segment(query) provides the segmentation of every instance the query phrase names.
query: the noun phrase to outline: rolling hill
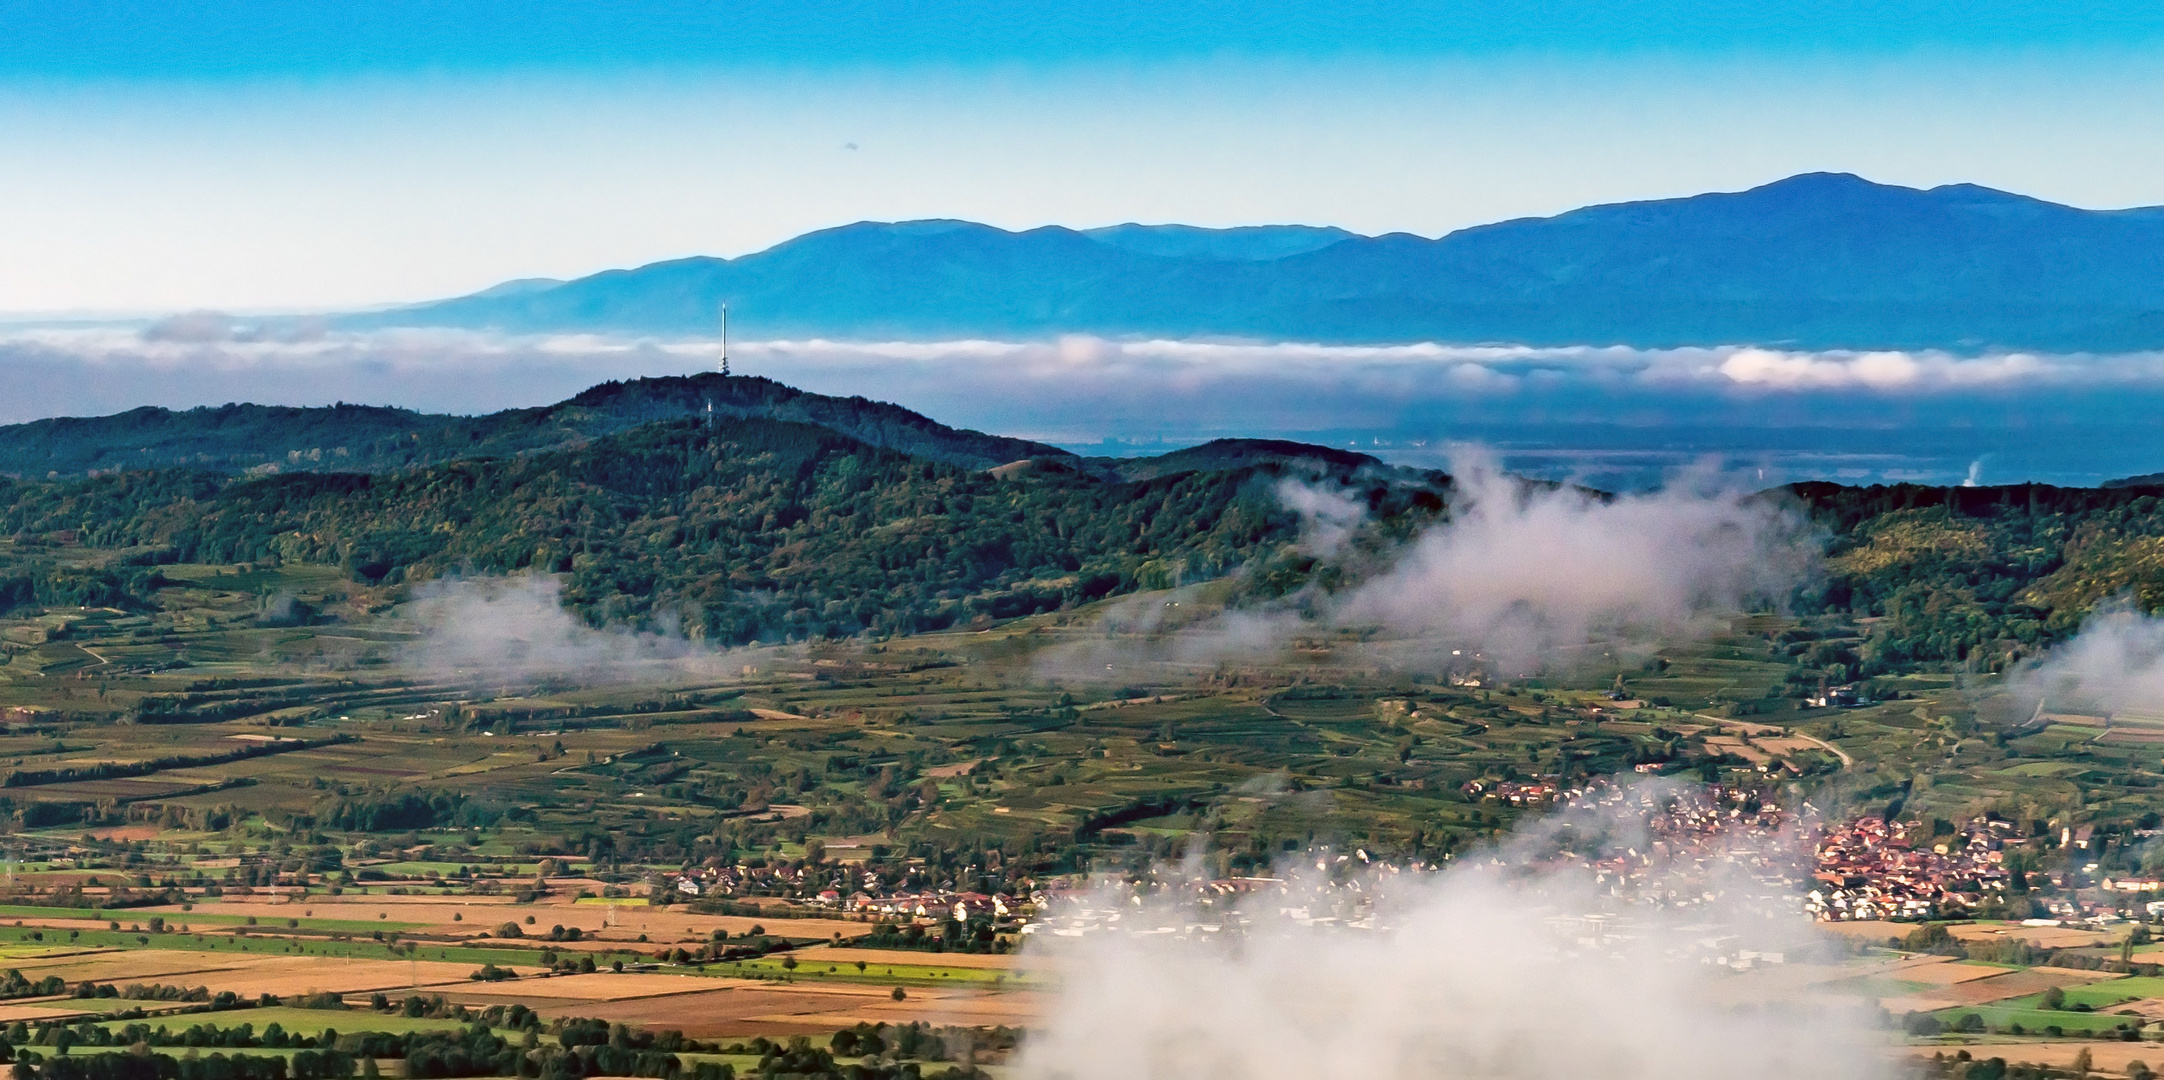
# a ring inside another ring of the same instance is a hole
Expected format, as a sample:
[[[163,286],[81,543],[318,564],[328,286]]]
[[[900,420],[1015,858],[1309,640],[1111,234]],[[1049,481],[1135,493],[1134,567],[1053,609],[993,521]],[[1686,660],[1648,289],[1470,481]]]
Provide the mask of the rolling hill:
[[[808,393],[762,378],[707,374],[603,383],[556,405],[467,417],[354,405],[309,408],[236,404],[179,411],[146,407],[107,417],[48,419],[0,427],[0,476],[53,478],[147,468],[184,467],[216,472],[379,472],[465,458],[512,455],[577,444],[643,424],[696,417],[777,420],[820,427],[865,443],[948,465],[979,469],[1022,458],[1073,457],[1064,450],[1032,442],[947,427],[911,411],[886,403]]]
[[[912,632],[1063,607],[1121,593],[1236,575],[1241,589],[1266,597],[1308,588],[1318,564],[1296,544],[1301,521],[1275,494],[1287,475],[1358,497],[1384,532],[1401,536],[1451,512],[1452,478],[1329,448],[1266,440],[1223,440],[1144,460],[1085,459],[1030,443],[953,429],[889,404],[808,394],[765,380],[713,376],[603,384],[554,407],[476,418],[433,417],[387,410],[279,410],[250,406],[176,414],[137,414],[1,432],[19,449],[42,432],[71,431],[78,460],[160,429],[179,467],[101,468],[96,475],[0,480],[0,607],[154,606],[165,563],[325,565],[363,586],[384,587],[449,574],[541,571],[563,575],[566,600],[594,621],[674,624],[713,641],[744,642]],[[1843,680],[1926,665],[1967,664],[1993,669],[2073,631],[2096,605],[2124,595],[2146,609],[2164,608],[2163,488],[2132,484],[2107,488],[1792,485],[1765,494],[1814,519],[1827,542],[1826,574],[1792,598],[1797,610],[1835,610],[1876,619],[1867,641],[1821,651]],[[366,453],[306,455],[292,468],[232,467],[292,455],[282,438],[372,432]]]

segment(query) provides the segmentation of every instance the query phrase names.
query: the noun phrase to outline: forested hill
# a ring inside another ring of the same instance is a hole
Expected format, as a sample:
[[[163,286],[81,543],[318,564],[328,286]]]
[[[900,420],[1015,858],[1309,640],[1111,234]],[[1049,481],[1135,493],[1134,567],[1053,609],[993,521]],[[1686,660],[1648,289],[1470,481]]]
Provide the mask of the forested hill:
[[[893,404],[807,393],[764,378],[706,374],[604,383],[556,405],[469,417],[425,414],[401,409],[352,405],[311,408],[233,404],[179,411],[145,407],[108,417],[47,419],[0,428],[0,474],[20,478],[59,478],[109,471],[178,466],[210,471],[271,473],[305,471],[380,472],[471,457],[504,456],[571,445],[654,421],[695,416],[772,419],[819,426],[878,447],[967,468],[983,468],[1023,458],[1070,457],[1066,452],[1043,444],[951,428]]]
[[[1966,665],[1978,670],[1997,670],[2016,655],[2034,655],[2041,645],[2071,635],[2098,604],[2123,598],[2149,612],[2164,608],[2164,486],[2136,485],[2089,489],[2030,484],[1995,487],[1932,487],[1908,484],[1857,488],[1813,481],[1785,488],[1829,535],[1826,580],[1808,602],[1813,607],[1873,619],[1856,641],[1828,651],[1827,661],[1846,666],[1850,677],[1904,669],[1917,663]]]
[[[740,642],[919,631],[1058,608],[1110,595],[1247,572],[1245,586],[1276,594],[1308,583],[1315,565],[1295,543],[1300,523],[1275,495],[1288,475],[1359,491],[1377,528],[1363,565],[1386,563],[1388,544],[1447,513],[1451,480],[1321,446],[1231,440],[1142,461],[1108,462],[943,427],[893,406],[801,394],[763,381],[710,377],[602,386],[562,405],[417,431],[420,463],[372,472],[291,471],[262,476],[195,468],[139,469],[86,477],[0,481],[0,608],[156,605],[164,563],[304,563],[335,566],[360,586],[388,586],[447,573],[541,571],[564,575],[568,600],[594,621],[670,622],[713,641]],[[1813,668],[1852,678],[1924,665],[1993,668],[2073,632],[2096,605],[2125,595],[2151,611],[2164,605],[2164,487],[1853,488],[1811,482],[1768,493],[1809,513],[1827,537],[1826,573],[1793,600],[1800,613],[1830,616],[1796,644]],[[352,429],[408,423],[416,415],[356,409]],[[290,423],[269,410],[226,413],[230,425]],[[336,422],[338,409],[303,413],[311,423]]]
[[[1397,517],[1440,509],[1446,480],[1408,471],[1273,462],[1120,482],[1077,468],[987,471],[915,457],[809,424],[726,417],[653,422],[573,446],[508,457],[448,461],[380,474],[306,472],[248,478],[177,469],[0,485],[0,526],[10,538],[0,550],[0,606],[154,603],[158,565],[171,562],[329,563],[362,584],[386,584],[453,571],[546,571],[566,575],[569,601],[597,621],[669,620],[706,639],[730,642],[915,631],[1051,609],[1120,592],[1213,578],[1284,549],[1297,533],[1297,519],[1273,497],[1274,478],[1285,472],[1364,485],[1378,512]]]

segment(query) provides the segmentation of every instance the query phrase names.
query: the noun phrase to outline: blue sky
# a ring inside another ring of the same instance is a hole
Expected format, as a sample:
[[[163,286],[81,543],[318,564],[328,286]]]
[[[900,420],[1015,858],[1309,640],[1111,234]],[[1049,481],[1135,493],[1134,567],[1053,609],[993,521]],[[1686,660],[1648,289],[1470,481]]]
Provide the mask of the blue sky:
[[[1899,52],[1920,48],[2126,47],[2164,39],[2164,12],[2140,0],[2051,4],[2032,0],[1712,0],[1460,0],[1452,2],[1068,0],[998,3],[922,0],[812,3],[763,0],[613,4],[553,1],[383,0],[362,5],[278,1],[47,3],[0,3],[10,45],[0,56],[0,68],[12,73],[64,77],[233,77],[433,70],[611,69],[623,65],[790,64],[794,65],[1060,63],[1109,59],[1158,61],[1224,54],[1304,58],[1472,56],[1525,50],[1582,53],[1726,50]]]
[[[965,217],[1010,227],[1180,220],[1209,225],[1291,221],[1426,233],[1595,202],[1741,188],[1799,171],[1836,168],[1904,184],[1976,181],[2092,207],[2164,202],[2164,7],[2153,3],[1571,2],[1545,3],[704,3],[0,3],[0,236],[0,310],[317,309],[446,295],[525,275],[562,276],[693,253],[741,254],[808,229],[865,218]]]

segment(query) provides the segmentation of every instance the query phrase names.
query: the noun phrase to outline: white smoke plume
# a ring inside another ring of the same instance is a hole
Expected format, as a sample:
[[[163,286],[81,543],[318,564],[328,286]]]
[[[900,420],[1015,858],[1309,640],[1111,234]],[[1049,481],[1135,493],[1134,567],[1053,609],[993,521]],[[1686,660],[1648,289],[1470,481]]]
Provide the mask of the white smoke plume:
[[[2041,702],[2044,710],[2098,710],[2108,714],[2133,710],[2164,714],[2164,619],[2144,615],[2123,599],[2098,606],[2074,638],[2055,647],[2039,660],[2024,665],[2008,675],[2007,688],[2020,700]]]
[[[726,664],[722,654],[675,635],[595,628],[580,621],[563,606],[561,582],[551,576],[521,575],[445,579],[422,584],[397,616],[421,636],[402,652],[403,665],[436,680],[494,685],[519,685],[564,678],[582,681],[666,681],[717,676]]]
[[[1061,989],[1018,1064],[1027,1080],[1282,1076],[1353,1080],[1375,1077],[1490,1077],[1502,1080],[1726,1080],[1742,1071],[1770,1077],[1876,1080],[1894,1073],[1868,1001],[1812,993],[1808,987],[1863,973],[1831,962],[1787,884],[1762,887],[1742,865],[1681,882],[1662,906],[1618,903],[1612,880],[1594,872],[1590,855],[1565,866],[1532,861],[1558,843],[1553,822],[1497,852],[1461,862],[1439,874],[1372,871],[1328,883],[1312,867],[1280,867],[1292,887],[1204,905],[1103,893],[1092,899],[1096,927],[1069,937],[1037,935],[1025,955],[1045,954],[1061,973]],[[1761,835],[1717,840],[1723,854],[1756,847],[1750,862],[1782,860],[1793,837]],[[1626,827],[1614,839],[1607,866],[1642,865],[1652,844]],[[1767,971],[1738,972],[1739,963],[1771,954],[1785,962]]]

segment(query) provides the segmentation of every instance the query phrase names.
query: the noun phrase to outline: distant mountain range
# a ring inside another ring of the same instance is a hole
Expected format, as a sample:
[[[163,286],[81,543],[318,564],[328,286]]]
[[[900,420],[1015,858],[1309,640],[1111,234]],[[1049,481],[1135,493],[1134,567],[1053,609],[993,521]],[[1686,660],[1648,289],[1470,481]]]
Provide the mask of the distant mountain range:
[[[744,336],[864,339],[966,336],[1035,337],[1069,332],[1182,337],[1213,336],[1348,343],[1432,341],[1667,346],[1751,343],[1800,347],[2115,350],[2164,347],[2164,207],[2094,212],[1967,184],[1920,190],[1819,172],[1740,192],[1607,205],[1461,230],[1438,239],[1290,225],[1215,230],[1132,224],[1080,231],[1050,226],[1016,233],[964,221],[867,222],[811,233],[739,259],[687,258],[559,282],[527,278],[463,298],[345,317],[346,326],[451,326],[529,332],[711,333],[722,301]]]

